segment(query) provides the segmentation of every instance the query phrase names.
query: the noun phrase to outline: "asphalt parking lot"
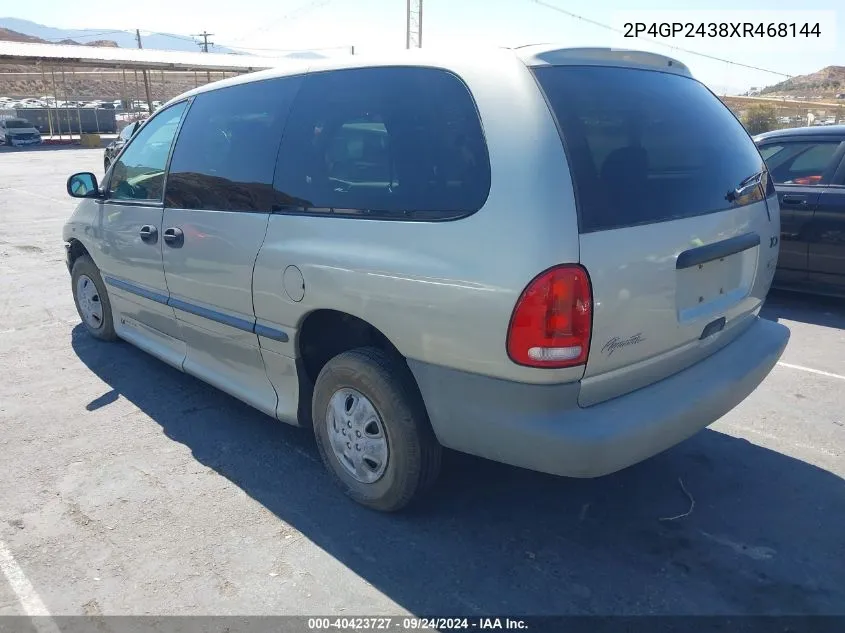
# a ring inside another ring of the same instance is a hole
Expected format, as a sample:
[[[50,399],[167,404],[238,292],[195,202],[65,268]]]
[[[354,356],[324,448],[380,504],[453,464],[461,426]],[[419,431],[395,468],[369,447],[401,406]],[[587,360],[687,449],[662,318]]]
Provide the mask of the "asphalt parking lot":
[[[51,614],[339,614],[845,614],[845,302],[774,293],[764,314],[789,326],[793,335],[781,363],[750,398],[712,427],[670,451],[620,473],[597,480],[564,480],[450,453],[434,495],[408,513],[388,517],[359,508],[333,488],[308,434],[275,421],[124,343],[103,344],[85,335],[73,306],[60,229],[75,204],[64,192],[66,176],[76,171],[102,172],[102,150],[42,148],[24,151],[0,150],[0,566],[0,615],[22,614],[43,608]]]

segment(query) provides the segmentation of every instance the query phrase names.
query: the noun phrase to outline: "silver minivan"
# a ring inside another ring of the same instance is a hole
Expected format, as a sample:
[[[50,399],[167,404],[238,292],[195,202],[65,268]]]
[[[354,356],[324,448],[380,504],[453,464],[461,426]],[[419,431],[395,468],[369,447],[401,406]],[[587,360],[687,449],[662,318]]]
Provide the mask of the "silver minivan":
[[[748,396],[776,364],[789,338],[788,328],[758,316],[778,262],[779,208],[766,168],[752,140],[728,109],[679,62],[656,54],[606,49],[563,49],[546,46],[453,55],[415,51],[367,61],[356,56],[255,73],[200,87],[163,105],[128,142],[101,181],[89,172],[69,177],[68,193],[83,199],[63,230],[73,294],[82,322],[93,337],[108,341],[121,338],[286,423],[312,428],[327,469],[349,497],[385,512],[402,508],[436,480],[443,447],[555,475],[590,478],[617,471],[675,445],[718,419]]]

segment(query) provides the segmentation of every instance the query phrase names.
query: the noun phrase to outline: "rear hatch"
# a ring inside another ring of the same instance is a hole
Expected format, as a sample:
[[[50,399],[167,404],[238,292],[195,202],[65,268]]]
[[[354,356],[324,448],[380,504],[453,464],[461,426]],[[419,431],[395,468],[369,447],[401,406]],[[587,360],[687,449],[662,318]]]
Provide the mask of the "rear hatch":
[[[537,66],[532,69],[558,122],[572,174],[579,217],[580,261],[590,275],[594,305],[591,347],[581,387],[580,405],[588,406],[651,384],[698,362],[730,342],[754,319],[770,286],[778,254],[779,208],[762,159],[751,139],[730,111],[705,87],[684,72],[616,66],[566,64]]]

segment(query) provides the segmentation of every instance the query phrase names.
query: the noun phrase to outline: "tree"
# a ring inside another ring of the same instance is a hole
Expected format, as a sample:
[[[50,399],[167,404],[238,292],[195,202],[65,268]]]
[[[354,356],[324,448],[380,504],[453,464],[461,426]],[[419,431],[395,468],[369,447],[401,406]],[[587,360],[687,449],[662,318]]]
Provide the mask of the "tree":
[[[742,122],[751,136],[769,131],[776,128],[776,111],[772,106],[761,104],[750,107],[742,121]]]

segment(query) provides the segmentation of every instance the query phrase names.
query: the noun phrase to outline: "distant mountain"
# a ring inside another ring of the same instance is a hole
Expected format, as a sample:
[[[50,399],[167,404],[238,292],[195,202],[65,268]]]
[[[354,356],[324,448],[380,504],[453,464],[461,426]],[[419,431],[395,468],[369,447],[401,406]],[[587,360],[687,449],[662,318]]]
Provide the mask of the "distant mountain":
[[[839,94],[845,93],[845,66],[828,66],[814,73],[796,76],[774,85],[763,88],[755,94],[809,99],[818,98],[834,98]]]
[[[74,40],[68,39],[57,42],[51,42],[31,35],[27,35],[10,29],[0,27],[0,41],[7,41],[31,43],[53,43],[73,45],[81,45],[99,47],[117,47],[117,43],[110,40],[97,40],[89,42],[78,42]]]
[[[46,26],[31,21],[8,17],[0,18],[0,39],[15,41],[44,41],[52,43],[72,43],[114,46],[125,48],[137,48],[134,32],[103,28],[75,29],[64,29]],[[164,33],[142,34],[142,43],[144,48],[159,50],[169,50],[197,52],[201,49],[193,39],[182,35]],[[237,51],[221,46],[212,46],[209,52],[222,53],[234,53]],[[26,40],[3,36],[3,31],[14,31],[18,37],[30,37],[35,39]],[[112,42],[112,44],[102,44],[103,40]]]
[[[16,42],[39,43],[45,42],[42,39],[5,28],[0,27],[0,41],[12,41]]]

